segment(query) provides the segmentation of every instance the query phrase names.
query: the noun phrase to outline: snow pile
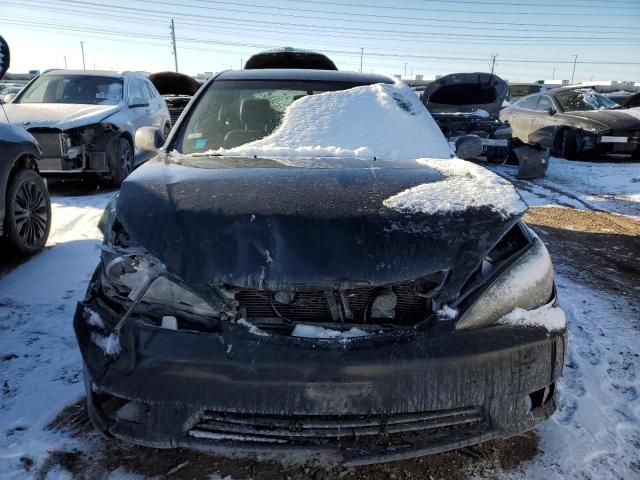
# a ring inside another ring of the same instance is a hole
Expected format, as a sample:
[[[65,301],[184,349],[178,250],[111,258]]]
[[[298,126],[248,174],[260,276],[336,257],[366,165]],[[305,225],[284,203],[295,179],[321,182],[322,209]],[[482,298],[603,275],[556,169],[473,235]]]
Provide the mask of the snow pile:
[[[517,308],[499,320],[498,323],[516,326],[541,327],[546,328],[549,332],[560,331],[566,328],[567,323],[565,314],[561,308],[549,304],[533,310],[526,310],[521,308]]]
[[[454,155],[436,123],[414,92],[407,85],[385,84],[376,84],[340,91],[330,92],[302,97],[289,106],[279,127],[269,136],[232,149],[212,150],[199,155],[215,154],[245,156],[359,157],[385,159],[413,159],[422,157],[449,158]]]
[[[291,336],[296,337],[320,339],[347,339],[357,337],[369,336],[368,333],[353,326],[350,330],[344,331],[339,331],[317,326],[300,324],[297,324],[291,334]]]
[[[432,168],[440,172],[445,178],[441,181],[417,186],[399,193],[387,199],[382,203],[387,207],[405,213],[419,213],[435,214],[458,211],[463,211],[470,208],[479,208],[486,207],[505,216],[519,215],[525,212],[527,207],[517,191],[511,183],[482,167],[460,159],[418,159],[418,163]]]
[[[106,355],[111,356],[115,356],[120,353],[121,349],[119,341],[119,337],[113,334],[106,336],[100,335],[92,331],[91,336],[91,341],[101,348]]]

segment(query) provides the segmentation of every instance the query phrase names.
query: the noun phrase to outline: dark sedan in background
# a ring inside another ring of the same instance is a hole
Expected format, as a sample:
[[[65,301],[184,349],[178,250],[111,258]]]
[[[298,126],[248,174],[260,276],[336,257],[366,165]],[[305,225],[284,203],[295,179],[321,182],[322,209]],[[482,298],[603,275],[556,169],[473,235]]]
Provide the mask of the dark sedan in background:
[[[33,136],[20,126],[11,125],[3,111],[0,114],[0,239],[7,241],[9,249],[21,255],[32,255],[43,249],[48,237],[51,223],[51,208],[47,185],[38,172],[38,164],[42,157],[41,151]],[[0,80],[9,68],[10,60],[9,46],[0,35]],[[0,250],[4,257],[6,250],[2,244]]]
[[[500,119],[510,123],[514,136],[525,142],[537,143],[545,147],[551,148],[554,154],[571,160],[610,153],[630,153],[634,159],[640,159],[640,115],[632,111],[625,109],[605,96],[590,88],[573,86],[554,89],[543,93],[530,95],[500,111]]]

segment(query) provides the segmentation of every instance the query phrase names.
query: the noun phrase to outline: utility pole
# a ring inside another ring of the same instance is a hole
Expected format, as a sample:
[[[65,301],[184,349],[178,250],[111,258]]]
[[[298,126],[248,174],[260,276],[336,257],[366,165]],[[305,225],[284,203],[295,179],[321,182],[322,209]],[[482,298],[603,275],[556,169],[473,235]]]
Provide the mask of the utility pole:
[[[578,55],[576,54],[572,55],[574,56],[573,73],[572,71],[571,84],[575,83],[574,82],[574,78],[576,66]]]
[[[239,67],[242,71],[243,67],[243,60],[241,57]]]
[[[495,65],[497,56],[498,56],[497,54],[493,54],[492,56],[491,54],[491,74],[493,74],[495,69]]]
[[[67,70],[68,69],[67,64],[67,56],[63,56],[64,60],[65,70]]]
[[[175,31],[174,20],[173,18],[171,19],[170,30],[171,38],[172,52],[174,56],[175,70],[177,73],[178,71],[177,46],[176,47]]]
[[[84,47],[84,41],[80,41],[81,47],[82,56],[83,66],[83,70],[86,70],[85,60]]]
[[[363,70],[363,50],[365,49],[361,48],[360,66],[360,72],[364,71]]]
[[[552,74],[552,79],[555,79],[555,73],[556,69],[554,66]]]
[[[407,62],[405,62],[404,65],[404,75],[406,78],[407,72]]]

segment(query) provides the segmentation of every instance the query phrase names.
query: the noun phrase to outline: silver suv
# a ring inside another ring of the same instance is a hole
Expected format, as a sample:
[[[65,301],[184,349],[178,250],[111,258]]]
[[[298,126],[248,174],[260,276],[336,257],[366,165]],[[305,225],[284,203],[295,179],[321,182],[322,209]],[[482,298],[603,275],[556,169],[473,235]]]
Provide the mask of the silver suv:
[[[51,70],[33,79],[5,108],[10,121],[15,124],[21,124],[36,138],[44,153],[40,169],[44,175],[66,175],[93,174],[110,180],[118,186],[134,168],[148,158],[148,153],[135,150],[134,140],[136,131],[141,127],[157,127],[166,137],[171,127],[169,112],[165,102],[151,82],[141,74],[130,72]]]

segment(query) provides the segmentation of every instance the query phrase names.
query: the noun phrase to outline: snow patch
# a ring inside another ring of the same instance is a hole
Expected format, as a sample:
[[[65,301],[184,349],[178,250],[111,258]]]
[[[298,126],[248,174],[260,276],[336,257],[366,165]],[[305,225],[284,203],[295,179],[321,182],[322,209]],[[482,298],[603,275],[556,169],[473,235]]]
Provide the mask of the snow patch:
[[[443,305],[441,309],[437,310],[436,313],[437,317],[444,320],[453,320],[457,318],[458,314],[458,310],[451,307],[445,304],[446,305]]]
[[[269,336],[269,334],[242,318],[241,318],[237,320],[237,324],[247,327],[250,333],[260,336]]]
[[[387,199],[382,203],[387,207],[405,213],[413,214],[417,213],[438,214],[476,208],[486,207],[501,214],[505,217],[522,214],[526,211],[527,207],[514,186],[506,180],[482,167],[461,159],[435,159],[423,158],[416,161],[421,164],[429,167],[441,173],[445,177],[441,181],[420,185],[406,190]]]
[[[232,149],[221,149],[193,155],[197,156],[217,154],[232,156],[285,157],[351,157],[387,159],[413,159],[422,157],[451,158],[453,153],[433,118],[416,95],[408,86],[399,84],[375,84],[345,90],[305,96],[296,101],[289,106],[279,127],[269,136]]]
[[[113,356],[118,355],[121,351],[119,337],[114,334],[111,334],[107,336],[101,335],[95,332],[91,332],[91,341],[101,348],[106,355]]]
[[[319,339],[348,339],[358,337],[368,336],[368,333],[353,326],[350,330],[344,331],[339,331],[317,326],[300,324],[297,324],[291,334],[291,336],[295,337]]]
[[[567,324],[566,317],[562,309],[552,304],[549,304],[533,310],[526,310],[521,308],[517,308],[499,320],[498,323],[514,326],[541,327],[546,328],[549,332],[565,330]]]

